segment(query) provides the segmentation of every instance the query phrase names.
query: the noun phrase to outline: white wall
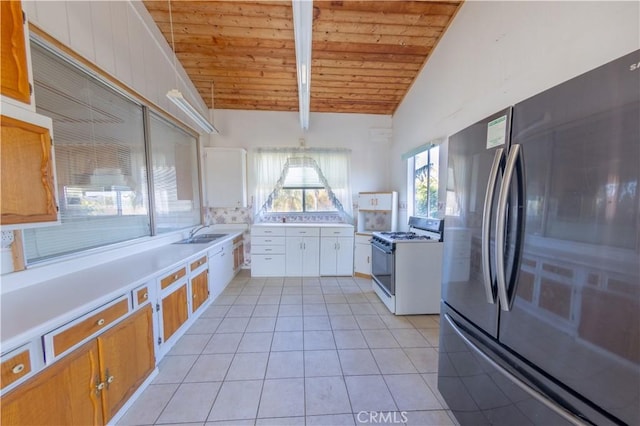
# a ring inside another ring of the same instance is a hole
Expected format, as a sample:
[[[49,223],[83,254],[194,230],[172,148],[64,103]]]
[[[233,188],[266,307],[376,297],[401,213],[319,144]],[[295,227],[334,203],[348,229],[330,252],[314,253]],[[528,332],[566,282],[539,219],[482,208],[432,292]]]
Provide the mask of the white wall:
[[[391,152],[391,185],[400,189],[399,197],[402,202],[406,200],[406,164],[399,159],[402,153],[433,139],[450,135],[494,112],[525,99],[557,84],[640,48],[640,3],[636,1],[622,2],[501,2],[467,1],[463,5],[393,118],[393,144]],[[400,211],[400,223],[406,223],[406,211]],[[441,174],[440,181],[444,182],[445,176]]]
[[[179,62],[176,62],[178,73],[174,72],[174,57],[173,52],[141,1],[137,0],[125,1],[45,1],[22,0],[23,9],[26,13],[29,21],[37,26],[55,39],[164,110],[173,115],[197,131],[201,130],[165,96],[168,91],[177,87],[182,92],[183,96],[206,116],[207,107]]]
[[[216,110],[211,112],[215,126],[220,131],[220,135],[212,135],[209,146],[230,147],[240,147],[248,150],[248,194],[250,199],[254,193],[255,185],[252,162],[252,149],[260,147],[298,147],[300,138],[304,138],[307,147],[335,147],[352,149],[352,187],[354,195],[362,191],[379,191],[389,190],[390,174],[388,163],[390,143],[391,115],[310,113],[309,130],[302,132],[299,122],[299,114],[295,112],[250,111],[240,110]],[[390,134],[386,137],[380,135],[386,132]]]

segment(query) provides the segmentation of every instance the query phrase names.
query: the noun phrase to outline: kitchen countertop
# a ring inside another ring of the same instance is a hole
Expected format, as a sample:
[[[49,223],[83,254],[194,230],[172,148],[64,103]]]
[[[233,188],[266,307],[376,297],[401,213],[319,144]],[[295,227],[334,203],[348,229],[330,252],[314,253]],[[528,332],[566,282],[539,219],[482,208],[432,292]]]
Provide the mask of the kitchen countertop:
[[[353,225],[344,223],[334,223],[306,222],[302,223],[288,222],[283,223],[281,222],[266,222],[264,223],[257,223],[252,225],[252,227],[299,227],[349,227],[353,228]]]
[[[7,293],[2,295],[0,302],[0,341],[3,353],[39,335],[43,335],[71,320],[103,305],[152,279],[177,267],[186,261],[204,254],[214,247],[233,239],[243,231],[230,232],[224,237],[206,244],[170,244],[78,271]]]

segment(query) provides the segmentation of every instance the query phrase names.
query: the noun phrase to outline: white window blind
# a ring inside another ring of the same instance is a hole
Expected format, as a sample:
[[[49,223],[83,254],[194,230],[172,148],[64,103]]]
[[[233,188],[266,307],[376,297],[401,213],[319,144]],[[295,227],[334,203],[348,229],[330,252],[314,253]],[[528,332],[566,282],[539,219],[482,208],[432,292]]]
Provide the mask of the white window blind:
[[[25,230],[25,249],[28,263],[56,256],[150,235],[149,203],[145,159],[143,108],[59,57],[32,43],[32,56],[37,112],[52,118],[56,163],[57,185],[62,225]]]
[[[200,205],[197,142],[194,137],[156,115],[151,113],[150,128],[150,138],[153,186],[154,190],[155,222],[157,233],[163,233],[181,229],[200,224]]]

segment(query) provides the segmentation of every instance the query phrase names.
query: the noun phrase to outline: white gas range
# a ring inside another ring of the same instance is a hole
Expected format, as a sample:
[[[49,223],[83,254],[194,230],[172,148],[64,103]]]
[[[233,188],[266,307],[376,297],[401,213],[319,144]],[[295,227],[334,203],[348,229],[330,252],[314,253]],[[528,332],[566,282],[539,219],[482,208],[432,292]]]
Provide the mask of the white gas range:
[[[443,251],[443,238],[444,220],[430,219],[411,216],[409,220],[410,232],[374,232],[372,236],[372,267],[373,289],[390,311],[398,315],[423,314],[435,314],[440,312],[440,292]]]

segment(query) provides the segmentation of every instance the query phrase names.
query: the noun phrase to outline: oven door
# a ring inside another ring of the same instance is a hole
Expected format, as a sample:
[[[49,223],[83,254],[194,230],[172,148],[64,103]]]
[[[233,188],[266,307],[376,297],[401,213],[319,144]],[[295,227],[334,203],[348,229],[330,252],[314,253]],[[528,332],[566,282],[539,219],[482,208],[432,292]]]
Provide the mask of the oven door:
[[[381,247],[372,242],[372,277],[377,284],[390,296],[395,296],[395,267],[394,252],[393,248]]]

